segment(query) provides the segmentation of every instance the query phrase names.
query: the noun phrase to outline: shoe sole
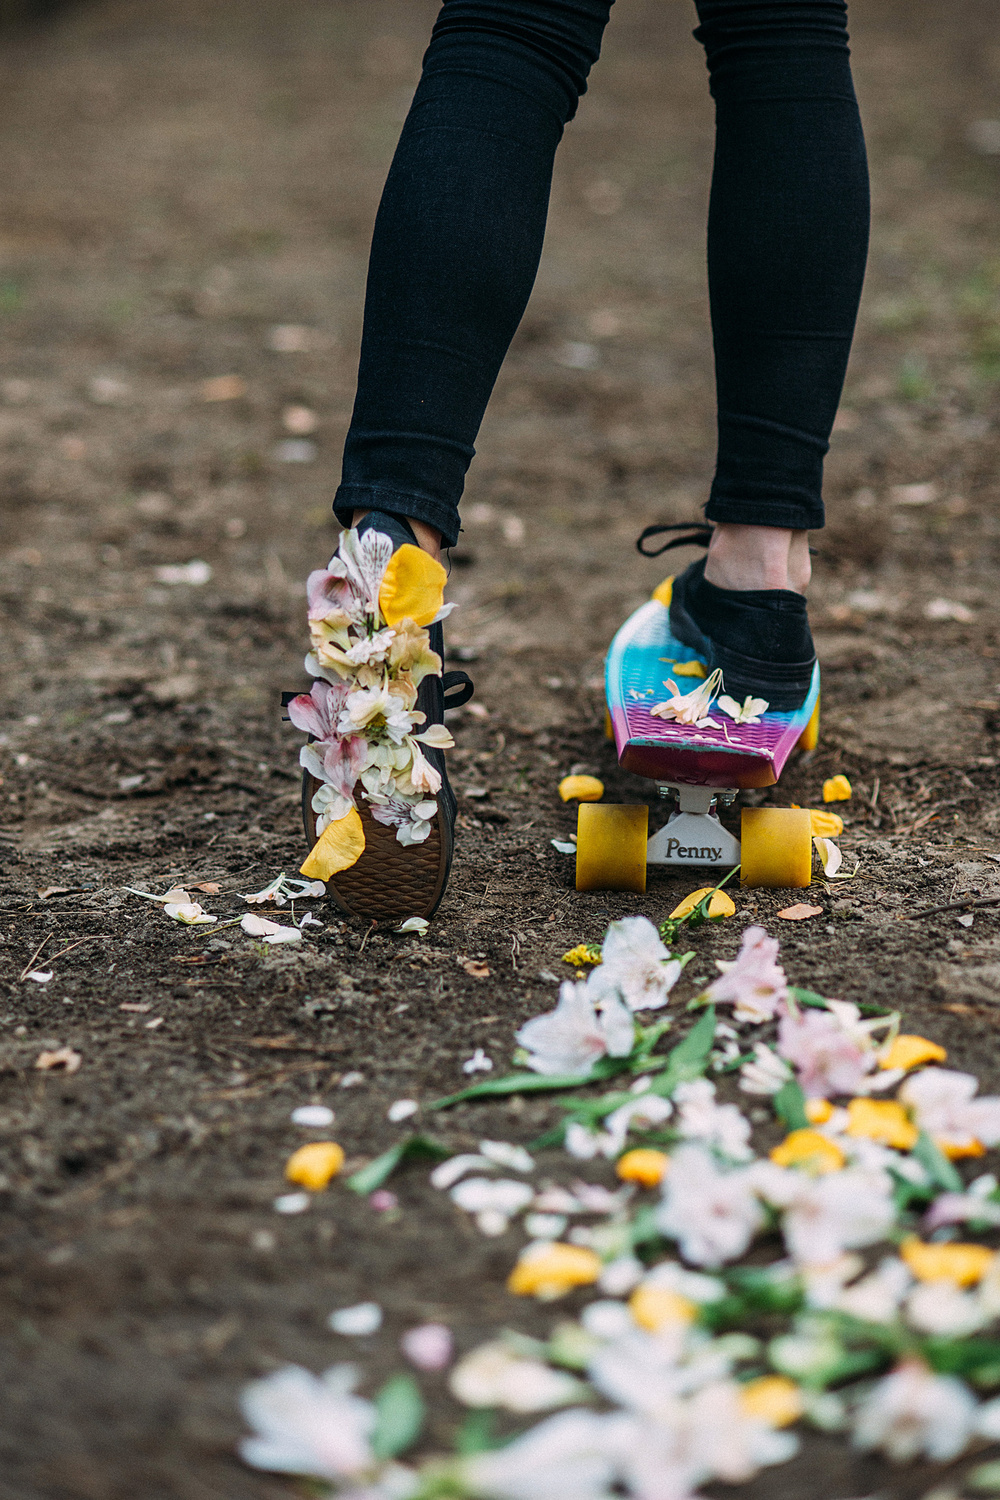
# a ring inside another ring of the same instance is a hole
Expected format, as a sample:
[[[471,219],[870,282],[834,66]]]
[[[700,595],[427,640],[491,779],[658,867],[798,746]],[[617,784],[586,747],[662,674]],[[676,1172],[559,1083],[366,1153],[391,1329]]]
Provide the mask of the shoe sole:
[[[345,914],[370,921],[395,922],[414,916],[429,918],[439,905],[446,889],[453,849],[451,821],[441,803],[427,839],[423,843],[405,846],[397,841],[395,828],[376,822],[365,799],[357,799],[365,838],[365,849],[355,865],[332,876],[327,883],[327,894]],[[311,807],[311,799],[322,783],[304,771],[302,799],[303,822],[310,849],[316,841],[316,816]]]

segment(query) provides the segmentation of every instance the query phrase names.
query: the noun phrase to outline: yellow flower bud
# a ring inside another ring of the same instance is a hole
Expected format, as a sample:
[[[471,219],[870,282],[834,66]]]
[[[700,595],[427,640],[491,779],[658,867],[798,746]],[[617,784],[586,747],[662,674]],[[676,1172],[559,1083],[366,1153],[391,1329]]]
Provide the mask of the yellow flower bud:
[[[847,1160],[840,1148],[832,1141],[815,1130],[803,1128],[793,1131],[769,1153],[771,1160],[781,1167],[799,1166],[817,1175],[821,1175],[841,1169]]]
[[[947,1057],[947,1050],[938,1044],[918,1035],[901,1034],[897,1036],[882,1055],[879,1065],[882,1069],[910,1069],[926,1062],[944,1062]]]
[[[508,1278],[507,1289],[517,1296],[534,1296],[542,1300],[553,1300],[564,1295],[574,1287],[595,1283],[600,1275],[602,1263],[598,1255],[592,1250],[559,1242],[553,1242],[543,1246],[531,1247],[520,1258]]]
[[[799,1387],[790,1378],[780,1375],[768,1375],[749,1381],[740,1390],[740,1406],[747,1417],[762,1421],[773,1427],[789,1426],[800,1418],[804,1410],[804,1401]]]
[[[725,891],[716,891],[709,904],[709,918],[729,917],[735,913],[736,907],[730,896]],[[705,887],[693,892],[684,898],[670,914],[670,919],[678,919],[687,915],[714,889]]]
[[[990,1271],[996,1258],[995,1252],[976,1243],[956,1243],[930,1244],[909,1236],[900,1246],[900,1256],[916,1279],[927,1282],[938,1281],[951,1281],[964,1288],[976,1284]]]
[[[910,1150],[916,1144],[920,1133],[910,1119],[903,1105],[893,1100],[874,1100],[864,1097],[858,1097],[851,1100],[847,1106],[848,1114],[847,1134],[858,1137],[865,1137],[887,1146],[902,1150]]]
[[[572,800],[580,802],[597,802],[604,794],[604,785],[598,778],[587,775],[571,775],[564,778],[559,784],[558,790],[560,798],[565,802]]]
[[[656,1333],[679,1324],[691,1324],[697,1315],[697,1304],[668,1288],[654,1285],[641,1284],[634,1291],[629,1299],[628,1306],[635,1322],[646,1331]]]
[[[847,777],[841,773],[824,781],[822,795],[824,803],[850,799],[852,795],[852,787]]]

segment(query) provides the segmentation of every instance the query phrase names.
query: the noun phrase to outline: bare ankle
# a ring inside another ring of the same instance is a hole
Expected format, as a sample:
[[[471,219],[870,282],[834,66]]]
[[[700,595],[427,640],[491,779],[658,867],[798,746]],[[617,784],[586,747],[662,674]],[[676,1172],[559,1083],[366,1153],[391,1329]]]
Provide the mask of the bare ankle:
[[[406,517],[408,522],[412,529],[417,542],[420,547],[437,561],[441,562],[441,533],[427,524],[411,517]],[[368,512],[367,508],[353,511],[352,526],[356,527]]]
[[[705,568],[705,579],[717,587],[730,590],[783,589],[804,593],[809,583],[810,567],[807,532],[775,527],[720,523],[714,529]]]

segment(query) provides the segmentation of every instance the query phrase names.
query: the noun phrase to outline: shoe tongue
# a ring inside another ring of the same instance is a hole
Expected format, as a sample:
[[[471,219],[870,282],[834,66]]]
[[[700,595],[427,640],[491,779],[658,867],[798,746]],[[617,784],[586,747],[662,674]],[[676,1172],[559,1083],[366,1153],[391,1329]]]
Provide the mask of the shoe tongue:
[[[416,537],[406,517],[392,513],[371,509],[357,525],[359,536],[372,529],[387,535],[392,539],[394,551],[404,544],[416,544]]]

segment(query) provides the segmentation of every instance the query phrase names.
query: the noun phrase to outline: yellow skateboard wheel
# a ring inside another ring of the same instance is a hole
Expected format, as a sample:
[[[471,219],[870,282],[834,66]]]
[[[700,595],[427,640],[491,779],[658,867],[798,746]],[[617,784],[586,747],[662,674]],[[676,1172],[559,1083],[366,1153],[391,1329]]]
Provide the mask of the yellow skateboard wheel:
[[[611,716],[609,711],[605,708],[604,715],[604,730],[605,738],[610,741],[614,739],[614,731]]]
[[[626,804],[584,803],[579,805],[577,834],[576,885],[577,890],[614,890],[646,892],[646,858],[648,838],[648,807]]]
[[[811,817],[805,808],[743,808],[741,832],[741,885],[753,888],[805,888],[811,884],[812,870]]]
[[[820,700],[818,695],[817,700],[810,718],[797,743],[797,748],[804,752],[813,752],[817,747],[819,739],[820,715]]]

